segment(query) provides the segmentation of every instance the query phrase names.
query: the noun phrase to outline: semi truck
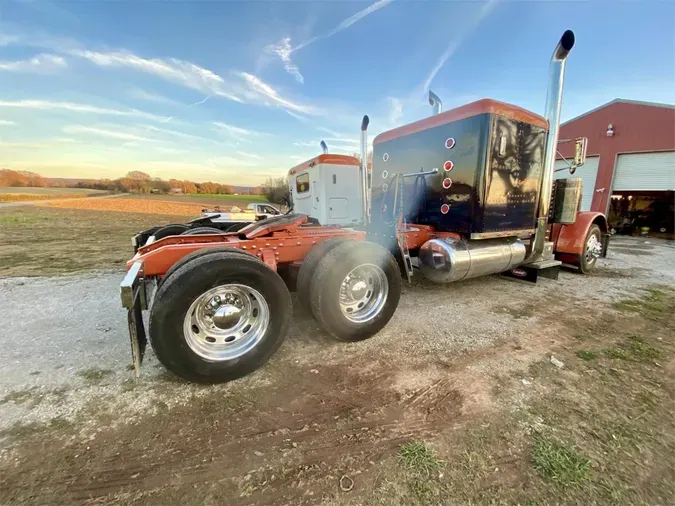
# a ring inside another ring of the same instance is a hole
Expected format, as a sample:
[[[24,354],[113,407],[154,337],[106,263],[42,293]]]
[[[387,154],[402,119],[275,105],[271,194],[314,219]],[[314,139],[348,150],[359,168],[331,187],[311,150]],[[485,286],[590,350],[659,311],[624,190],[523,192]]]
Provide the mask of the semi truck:
[[[359,341],[375,335],[389,322],[399,303],[403,281],[420,274],[436,283],[449,283],[499,273],[534,282],[538,277],[557,278],[561,263],[574,264],[582,275],[592,271],[608,242],[607,219],[600,213],[578,211],[582,185],[575,178],[554,182],[553,175],[557,148],[566,61],[575,41],[573,31],[565,31],[555,48],[549,66],[549,88],[544,116],[488,98],[443,112],[440,98],[430,93],[433,115],[376,136],[371,171],[366,163],[368,116],[361,123],[361,160],[325,152],[291,169],[289,175],[293,204],[291,213],[252,223],[235,232],[167,236],[138,245],[121,284],[122,304],[126,308],[134,365],[138,376],[148,339],[159,361],[172,373],[194,382],[224,382],[240,377],[260,368],[275,353],[287,333],[292,312],[290,289],[296,289],[298,303],[311,313],[325,331],[340,341]],[[583,164],[584,142],[579,139],[572,170]],[[148,329],[144,326],[143,311],[148,313]]]

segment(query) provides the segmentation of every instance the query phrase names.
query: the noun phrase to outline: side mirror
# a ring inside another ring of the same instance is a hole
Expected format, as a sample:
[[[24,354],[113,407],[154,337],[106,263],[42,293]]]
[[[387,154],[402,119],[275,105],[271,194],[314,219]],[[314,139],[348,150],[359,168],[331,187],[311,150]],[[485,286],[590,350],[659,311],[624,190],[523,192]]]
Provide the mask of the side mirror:
[[[588,139],[586,137],[582,137],[575,140],[575,152],[574,161],[570,169],[570,173],[573,174],[575,169],[581,166],[585,163]]]

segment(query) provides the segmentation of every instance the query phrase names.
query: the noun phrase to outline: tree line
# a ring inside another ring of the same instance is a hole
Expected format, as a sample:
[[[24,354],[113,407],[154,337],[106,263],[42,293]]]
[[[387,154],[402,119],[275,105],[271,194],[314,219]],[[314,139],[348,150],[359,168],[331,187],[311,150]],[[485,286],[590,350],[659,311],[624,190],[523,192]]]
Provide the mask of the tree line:
[[[114,179],[103,179],[82,180],[65,185],[70,187],[92,189],[114,192],[135,193],[160,193],[167,194],[172,193],[195,194],[232,194],[236,192],[232,185],[210,182],[197,183],[187,180],[171,179],[167,181],[160,178],[153,178],[149,175],[140,171],[129,171],[125,177]],[[59,184],[30,171],[18,171],[3,169],[0,173],[0,187],[41,187],[64,186]],[[263,186],[250,189],[250,194],[259,195],[264,193]]]

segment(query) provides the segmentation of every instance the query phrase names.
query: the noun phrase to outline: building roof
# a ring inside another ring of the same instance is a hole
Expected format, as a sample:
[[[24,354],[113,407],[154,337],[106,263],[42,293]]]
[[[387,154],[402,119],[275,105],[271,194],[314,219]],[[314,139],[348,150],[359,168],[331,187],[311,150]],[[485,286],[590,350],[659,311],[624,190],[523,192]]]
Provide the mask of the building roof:
[[[675,109],[675,105],[669,104],[650,102],[632,100],[624,99],[617,98],[605,104],[588,111],[569,120],[561,124],[561,126],[571,123],[581,118],[591,114],[597,111],[617,103],[624,103],[638,105],[647,106],[670,109]]]

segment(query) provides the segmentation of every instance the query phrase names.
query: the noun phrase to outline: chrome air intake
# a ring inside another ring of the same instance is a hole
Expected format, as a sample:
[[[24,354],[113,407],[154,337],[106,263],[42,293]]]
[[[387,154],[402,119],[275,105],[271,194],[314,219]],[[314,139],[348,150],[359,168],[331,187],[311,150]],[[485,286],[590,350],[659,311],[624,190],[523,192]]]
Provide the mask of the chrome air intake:
[[[497,239],[491,240],[469,241],[447,238],[449,239],[432,239],[426,242],[419,250],[419,268],[426,278],[437,283],[448,283],[511,270],[523,262],[526,255],[526,247],[519,239]]]

